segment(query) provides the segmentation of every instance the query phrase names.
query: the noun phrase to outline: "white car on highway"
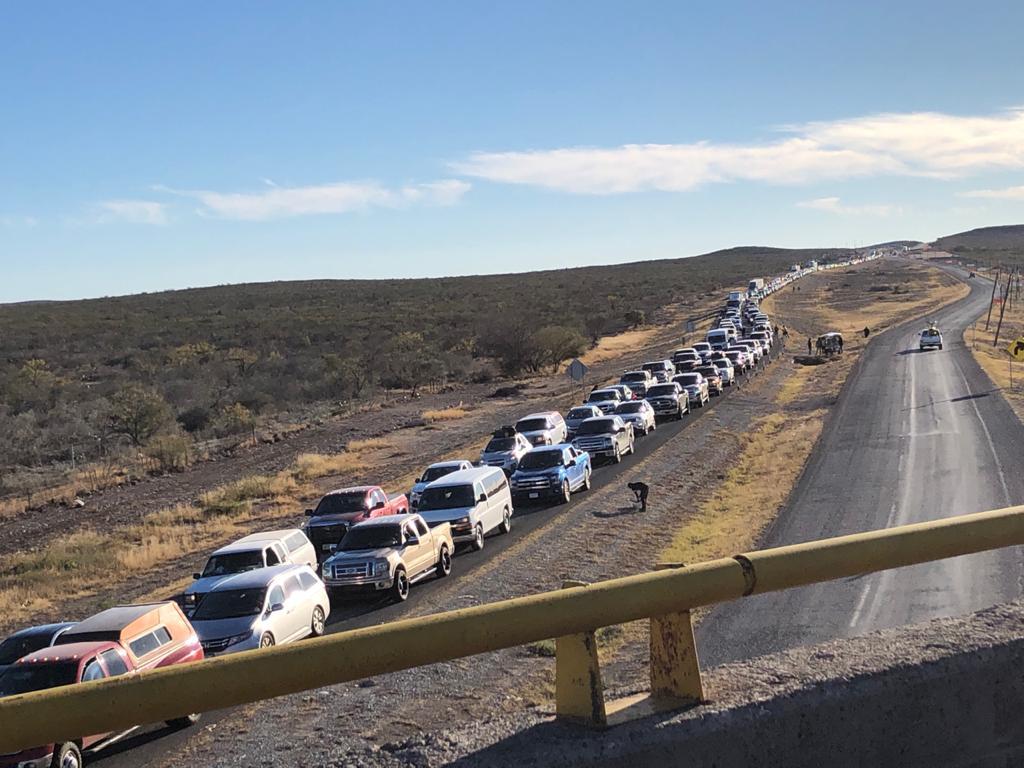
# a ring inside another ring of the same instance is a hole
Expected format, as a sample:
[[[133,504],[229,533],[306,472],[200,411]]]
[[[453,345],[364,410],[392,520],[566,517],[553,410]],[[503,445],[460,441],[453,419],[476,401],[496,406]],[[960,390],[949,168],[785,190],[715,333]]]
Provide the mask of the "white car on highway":
[[[644,399],[621,403],[616,409],[615,414],[621,417],[624,421],[633,425],[634,433],[646,436],[650,432],[656,429],[656,418],[654,410],[648,401]]]
[[[942,351],[943,345],[943,341],[941,333],[934,325],[920,332],[919,349],[921,351],[928,349],[936,348]]]

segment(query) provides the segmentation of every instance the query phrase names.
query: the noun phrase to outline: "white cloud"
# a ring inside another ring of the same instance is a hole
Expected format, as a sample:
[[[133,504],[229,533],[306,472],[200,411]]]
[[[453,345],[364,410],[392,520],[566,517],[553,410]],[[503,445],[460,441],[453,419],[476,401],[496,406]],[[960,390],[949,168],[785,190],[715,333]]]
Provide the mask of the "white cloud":
[[[453,205],[472,187],[469,183],[461,180],[447,180],[389,188],[375,182],[343,182],[297,187],[283,187],[264,179],[265,189],[253,192],[220,192],[209,190],[175,190],[163,187],[157,189],[196,199],[201,205],[199,212],[204,215],[230,219],[253,221],[317,214],[336,214],[370,209],[374,207],[400,208],[410,204]]]
[[[114,219],[135,223],[160,225],[167,224],[166,204],[152,201],[136,200],[110,200],[97,203],[101,213],[98,219],[102,222]]]
[[[38,219],[32,216],[18,215],[0,215],[0,227],[13,229],[16,228],[35,228],[39,223]]]
[[[961,196],[971,198],[1000,199],[1019,200],[1024,198],[1024,186],[1011,187],[996,189],[981,189],[964,192]]]
[[[882,114],[851,119],[786,126],[781,129],[784,138],[747,144],[718,144],[707,141],[685,144],[632,144],[609,148],[580,147],[500,152],[477,152],[451,166],[464,175],[503,183],[524,184],[577,193],[606,194],[651,190],[680,191],[715,182],[756,181],[773,184],[789,184],[880,175],[902,175],[940,177],[964,176],[994,168],[1024,167],[1024,107],[991,116],[967,117],[933,113]]]
[[[887,216],[900,210],[896,207],[887,205],[845,205],[838,196],[813,199],[796,203],[798,207],[811,209],[843,215],[854,215]]]

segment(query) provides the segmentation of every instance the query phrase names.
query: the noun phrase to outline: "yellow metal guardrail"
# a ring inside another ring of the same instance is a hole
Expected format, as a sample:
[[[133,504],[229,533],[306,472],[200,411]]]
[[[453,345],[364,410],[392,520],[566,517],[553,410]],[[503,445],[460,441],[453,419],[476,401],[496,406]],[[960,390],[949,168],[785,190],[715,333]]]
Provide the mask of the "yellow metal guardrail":
[[[568,585],[561,590],[344,632],[301,643],[219,657],[205,661],[0,699],[0,753],[181,717],[414,667],[556,638],[556,710],[560,716],[603,725],[615,719],[616,707],[604,703],[594,632],[597,628],[647,618],[651,620],[651,704],[660,708],[703,698],[689,609],[747,596],[1024,543],[1024,505],[998,510],[752,552],[688,566],[668,566],[656,571],[587,585]]]

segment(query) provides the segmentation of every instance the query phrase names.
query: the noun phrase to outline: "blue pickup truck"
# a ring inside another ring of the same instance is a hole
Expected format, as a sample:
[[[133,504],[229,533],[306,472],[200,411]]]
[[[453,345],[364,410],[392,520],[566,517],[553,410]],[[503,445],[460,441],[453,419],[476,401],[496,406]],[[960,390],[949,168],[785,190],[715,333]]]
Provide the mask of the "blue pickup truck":
[[[536,447],[523,456],[516,470],[511,477],[511,488],[514,505],[554,498],[561,503],[569,503],[572,492],[591,488],[592,463],[589,454],[568,444],[559,444],[552,446]]]

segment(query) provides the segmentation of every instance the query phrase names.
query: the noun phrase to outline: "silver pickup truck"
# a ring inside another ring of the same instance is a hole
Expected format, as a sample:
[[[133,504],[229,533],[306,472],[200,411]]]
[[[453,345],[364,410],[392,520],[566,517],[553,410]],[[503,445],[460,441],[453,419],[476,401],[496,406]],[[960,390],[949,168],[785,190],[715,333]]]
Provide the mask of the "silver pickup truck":
[[[444,577],[450,575],[454,548],[450,524],[442,523],[430,528],[419,514],[403,514],[373,518],[357,524],[348,530],[334,554],[323,563],[322,576],[329,593],[333,597],[349,594],[374,594],[387,591],[392,599],[399,602],[407,599],[410,585],[431,576]]]

